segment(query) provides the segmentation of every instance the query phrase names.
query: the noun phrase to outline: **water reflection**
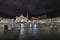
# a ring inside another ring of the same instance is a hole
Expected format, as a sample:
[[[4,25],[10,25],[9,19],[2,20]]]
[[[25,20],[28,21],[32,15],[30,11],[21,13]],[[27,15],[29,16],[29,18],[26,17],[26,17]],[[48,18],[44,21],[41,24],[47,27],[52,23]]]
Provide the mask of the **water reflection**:
[[[33,35],[35,36],[37,33],[37,24],[34,24],[33,29]]]
[[[33,39],[44,38],[42,37],[46,38],[45,37],[47,38],[50,34],[52,37],[52,33],[53,35],[55,30],[53,27],[53,25],[50,25],[49,28],[51,30],[46,29],[48,28],[48,26],[46,27],[45,25],[41,25],[45,27],[40,27],[36,24],[29,24],[28,28],[27,26],[26,28],[24,24],[19,25],[21,26],[20,31],[20,37],[19,35],[20,39],[21,40],[25,40],[31,38],[29,39]],[[54,34],[53,37],[55,36]],[[49,34],[48,32],[49,30]],[[56,27],[56,26],[55,25],[55,27]],[[54,29],[54,30],[53,31],[53,29]],[[48,31],[47,32],[47,30],[48,30]]]
[[[21,24],[21,28],[25,27],[24,26],[24,24]]]
[[[36,30],[37,24],[34,24],[33,28],[35,29],[33,30]]]
[[[23,37],[24,39],[24,24],[21,24],[20,33],[20,37],[19,35],[20,40],[22,40]]]
[[[20,33],[22,36],[24,33],[24,28],[21,28]]]
[[[29,33],[33,32],[32,31],[32,24],[30,24],[29,27]]]
[[[21,28],[20,33],[22,36],[24,33],[24,24],[21,24]]]
[[[32,24],[30,24],[29,26],[31,29],[32,25]]]

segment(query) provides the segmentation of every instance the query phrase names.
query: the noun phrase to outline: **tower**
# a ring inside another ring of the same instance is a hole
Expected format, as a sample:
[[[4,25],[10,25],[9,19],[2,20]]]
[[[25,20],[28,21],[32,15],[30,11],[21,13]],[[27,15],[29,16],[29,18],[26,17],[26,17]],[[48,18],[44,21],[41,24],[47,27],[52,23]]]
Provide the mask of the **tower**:
[[[28,18],[28,11],[27,13],[27,20]]]

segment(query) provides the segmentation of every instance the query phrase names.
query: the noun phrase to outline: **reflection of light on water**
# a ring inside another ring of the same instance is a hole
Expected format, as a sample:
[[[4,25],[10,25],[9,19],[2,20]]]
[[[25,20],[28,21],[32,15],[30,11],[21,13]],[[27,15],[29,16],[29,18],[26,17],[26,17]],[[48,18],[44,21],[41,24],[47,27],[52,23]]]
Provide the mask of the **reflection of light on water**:
[[[20,36],[22,38],[24,38],[24,24],[21,24]]]
[[[33,31],[32,30],[32,24],[29,25],[30,29],[29,27],[29,32]]]
[[[21,24],[21,29],[20,33],[23,34],[24,30],[24,24]]]
[[[22,40],[23,37],[24,39],[24,28],[21,28],[20,33],[20,37],[19,35],[20,39],[21,40]]]
[[[38,34],[37,33],[37,27],[36,29],[37,25],[38,24],[34,24],[33,29],[34,27],[33,34],[34,35]]]
[[[30,24],[29,26],[31,29],[32,25],[32,24]]]
[[[25,27],[24,26],[24,24],[21,24],[21,28]]]
[[[21,28],[20,34],[23,34],[24,32],[24,28]]]
[[[33,29],[36,29],[37,25],[35,23],[33,27],[35,28]]]

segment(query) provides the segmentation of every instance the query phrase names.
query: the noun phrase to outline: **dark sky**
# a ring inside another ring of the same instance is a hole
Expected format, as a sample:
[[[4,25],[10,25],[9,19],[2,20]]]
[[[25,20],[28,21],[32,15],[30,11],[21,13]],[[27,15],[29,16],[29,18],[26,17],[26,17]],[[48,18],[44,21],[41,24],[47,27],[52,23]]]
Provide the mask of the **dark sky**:
[[[24,15],[25,17],[28,10],[29,16],[29,17],[36,16],[34,17],[38,16],[43,15],[45,14],[49,16],[47,17],[55,17],[60,16],[60,0],[0,0],[0,16],[5,17],[11,18],[9,17],[13,18],[12,17],[14,18],[16,16],[20,16],[21,13],[25,14]]]

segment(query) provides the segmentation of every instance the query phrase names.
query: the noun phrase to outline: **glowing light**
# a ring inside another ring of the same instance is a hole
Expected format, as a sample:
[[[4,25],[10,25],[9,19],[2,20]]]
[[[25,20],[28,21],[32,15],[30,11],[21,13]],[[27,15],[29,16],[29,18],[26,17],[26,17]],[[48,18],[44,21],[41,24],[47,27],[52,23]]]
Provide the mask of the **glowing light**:
[[[40,21],[40,23],[46,23],[46,21]]]
[[[22,18],[21,22],[25,21],[23,20]]]
[[[32,21],[27,21],[30,22]]]

